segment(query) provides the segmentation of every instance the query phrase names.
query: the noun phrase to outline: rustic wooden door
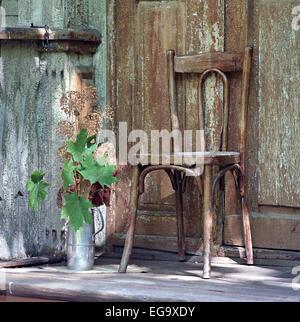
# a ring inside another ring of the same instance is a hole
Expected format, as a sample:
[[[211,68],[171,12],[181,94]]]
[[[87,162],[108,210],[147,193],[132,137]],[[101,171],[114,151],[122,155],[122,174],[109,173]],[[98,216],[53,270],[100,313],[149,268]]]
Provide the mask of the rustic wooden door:
[[[254,48],[254,57],[249,114],[248,147],[248,170],[249,202],[251,209],[251,220],[254,246],[262,248],[300,250],[300,172],[300,151],[299,147],[300,127],[299,89],[300,75],[300,62],[299,58],[300,32],[299,24],[300,18],[300,1],[293,1],[283,0],[279,1],[258,0],[244,4],[242,22],[247,15],[248,24],[245,28],[248,41]],[[224,238],[225,243],[229,245],[242,245],[240,217],[230,202],[227,205],[225,221]]]
[[[247,162],[248,168],[249,202],[254,246],[267,248],[300,249],[299,218],[299,149],[295,141],[299,136],[299,102],[296,91],[299,80],[299,57],[297,53],[300,32],[292,29],[292,10],[297,1],[285,1],[212,0],[204,1],[195,0],[145,1],[130,0],[126,1],[108,1],[109,94],[110,104],[115,107],[116,115],[115,130],[118,134],[119,122],[127,122],[128,133],[133,129],[142,129],[149,133],[151,129],[170,129],[170,117],[168,107],[166,60],[165,55],[167,48],[175,49],[177,53],[196,54],[206,51],[243,51],[246,45],[252,45],[254,49],[250,95]],[[147,176],[146,192],[140,198],[135,243],[136,247],[173,251],[177,251],[174,194],[167,176],[161,171]],[[225,189],[226,201],[223,208],[220,197],[215,208],[215,220],[214,239],[216,245],[243,245],[240,210],[232,178],[227,174]],[[110,245],[123,245],[128,223],[128,213],[130,181],[130,167],[123,167],[119,174],[121,181],[116,185],[111,207],[107,217],[107,240]],[[185,212],[186,249],[188,253],[198,253],[201,249],[202,224],[201,199],[192,180],[189,180],[184,200]],[[179,112],[182,129],[198,129],[197,78],[193,76],[184,76],[178,89]],[[229,139],[229,150],[238,149],[238,123],[240,103],[240,75],[232,74],[230,92]],[[206,94],[210,99],[208,103],[208,127],[220,126],[221,115],[216,107],[220,106],[221,100],[212,97],[222,97],[221,79],[212,75],[207,84]],[[208,145],[214,150],[217,146],[216,130],[208,139]],[[120,144],[125,144],[120,137]]]
[[[131,0],[126,2],[120,1],[111,1],[108,7],[109,19],[108,33],[109,45],[110,104],[116,107],[116,133],[120,122],[127,122],[128,132],[133,129],[142,129],[149,134],[152,129],[171,129],[168,96],[166,54],[167,49],[175,49],[178,54],[196,54],[202,51],[211,51],[224,50],[224,8],[219,1],[211,1],[201,2],[197,0],[175,1],[139,1]],[[135,242],[135,246],[162,250],[177,251],[175,203],[175,196],[168,177],[163,171],[153,173],[146,178],[146,191],[140,199]],[[108,215],[107,222],[107,241],[114,245],[123,245],[128,221],[128,202],[130,182],[130,168],[122,170],[119,174],[121,180],[116,187],[116,191],[114,195],[114,205]],[[188,183],[184,201],[185,207],[185,218],[186,246],[188,252],[197,253],[201,247],[202,226],[201,217],[201,198],[192,179]],[[193,75],[183,79],[178,89],[178,94],[180,121],[181,129],[199,129],[197,112],[198,108],[195,92],[197,88],[197,78]],[[209,83],[208,91],[212,94],[221,93],[220,80],[213,77]],[[216,123],[220,122],[220,115],[216,116]]]

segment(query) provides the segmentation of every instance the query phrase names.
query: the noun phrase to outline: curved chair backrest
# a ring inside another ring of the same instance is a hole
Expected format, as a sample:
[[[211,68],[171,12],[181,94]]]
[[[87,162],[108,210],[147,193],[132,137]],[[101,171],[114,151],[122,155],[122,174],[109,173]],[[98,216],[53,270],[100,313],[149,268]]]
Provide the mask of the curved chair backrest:
[[[170,110],[171,114],[172,130],[179,130],[178,111],[176,96],[175,73],[200,73],[198,88],[199,110],[199,119],[200,129],[204,129],[205,110],[203,106],[204,100],[204,96],[202,93],[203,85],[208,74],[212,73],[216,73],[220,75],[223,81],[224,88],[222,128],[220,142],[220,151],[227,151],[227,144],[229,93],[229,84],[226,72],[242,72],[241,114],[240,125],[240,150],[241,154],[245,154],[246,144],[247,115],[249,86],[250,78],[251,58],[252,48],[246,46],[244,53],[210,52],[192,56],[176,56],[175,51],[171,49],[167,51],[168,70],[169,92]]]

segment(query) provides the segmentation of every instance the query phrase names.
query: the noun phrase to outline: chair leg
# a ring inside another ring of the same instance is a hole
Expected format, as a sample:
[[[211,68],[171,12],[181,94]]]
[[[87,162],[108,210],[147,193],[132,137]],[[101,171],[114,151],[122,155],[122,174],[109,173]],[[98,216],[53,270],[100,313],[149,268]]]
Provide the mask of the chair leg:
[[[247,260],[247,264],[249,265],[253,265],[254,263],[253,255],[252,242],[250,226],[250,222],[248,208],[246,195],[241,197],[242,205],[242,217],[243,221],[244,239],[245,247]]]
[[[175,192],[176,204],[177,227],[178,252],[180,262],[185,260],[185,242],[184,227],[183,206],[183,202],[181,178],[181,172],[177,171],[175,171],[176,181],[176,188]]]
[[[126,272],[131,253],[131,251],[133,246],[135,229],[136,223],[136,219],[138,203],[139,194],[138,190],[139,168],[140,167],[137,166],[133,167],[131,188],[130,201],[130,224],[129,228],[127,232],[125,244],[120,265],[119,268],[119,273],[124,273]]]
[[[212,204],[212,167],[209,165],[205,165],[204,170],[204,175],[203,208],[204,219],[203,236],[203,278],[208,279],[211,275],[211,256],[210,251],[211,253],[212,230],[213,221]]]

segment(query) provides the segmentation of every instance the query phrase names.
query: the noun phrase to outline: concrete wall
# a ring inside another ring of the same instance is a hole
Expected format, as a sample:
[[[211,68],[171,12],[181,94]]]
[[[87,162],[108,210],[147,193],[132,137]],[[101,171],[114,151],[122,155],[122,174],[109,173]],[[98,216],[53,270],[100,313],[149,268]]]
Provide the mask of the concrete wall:
[[[24,41],[1,41],[0,74],[0,196],[0,259],[4,259],[60,253],[64,250],[64,239],[61,234],[64,224],[60,217],[60,211],[56,205],[56,196],[58,188],[61,184],[59,164],[56,158],[56,150],[63,142],[55,136],[55,129],[57,122],[65,117],[59,106],[59,101],[62,93],[70,89],[74,66],[93,66],[95,71],[95,84],[99,91],[101,104],[106,104],[106,0],[2,0],[0,3],[6,14],[1,17],[1,24],[10,27],[29,27],[31,23],[42,26],[46,24],[53,28],[95,28],[101,32],[103,38],[97,52],[93,55],[42,52],[38,50],[41,45],[36,42]],[[37,169],[45,173],[45,181],[52,183],[45,202],[40,208],[36,217],[33,211],[28,209],[27,193],[25,187],[29,175]],[[102,245],[104,240],[103,234],[97,241],[98,245]]]

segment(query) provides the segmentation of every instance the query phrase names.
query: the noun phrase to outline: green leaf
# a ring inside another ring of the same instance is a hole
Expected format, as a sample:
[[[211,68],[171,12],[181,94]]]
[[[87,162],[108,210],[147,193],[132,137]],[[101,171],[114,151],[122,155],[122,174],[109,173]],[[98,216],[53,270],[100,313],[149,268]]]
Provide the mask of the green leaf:
[[[93,159],[89,157],[82,163],[82,168],[77,170],[81,173],[80,174],[85,178],[83,179],[89,180],[91,184],[93,184],[98,181],[101,185],[103,188],[105,184],[109,186],[113,183],[119,181],[112,175],[116,170],[116,169],[114,165],[101,165],[93,160]]]
[[[64,168],[62,172],[61,176],[64,182],[63,187],[64,190],[66,190],[69,186],[74,184],[74,170],[75,168],[73,164],[73,160],[69,160],[64,162]]]
[[[80,133],[77,136],[76,142],[70,141],[67,142],[67,152],[71,153],[73,157],[76,162],[82,162],[83,158],[83,154],[87,140],[87,131],[86,129],[82,129]]]
[[[41,181],[44,176],[45,175],[41,173],[37,171],[36,171],[29,177],[26,186],[26,190],[30,192],[28,200],[29,200],[29,208],[33,209],[35,211],[35,215],[36,215],[38,208],[39,202],[45,201],[44,200],[48,192],[44,189],[51,184]]]
[[[83,226],[83,222],[90,224],[92,223],[92,217],[90,213],[89,212],[89,208],[93,207],[93,204],[82,196],[80,199],[75,191],[73,194],[66,194],[64,197],[66,201],[66,203],[62,208],[62,213],[61,218],[66,220],[69,216],[69,225],[76,231]]]
[[[92,144],[88,147],[84,149],[83,155],[86,156],[91,154],[96,150],[97,146],[97,144],[95,143],[93,144]]]
[[[30,177],[31,177],[31,180],[35,183],[36,183],[40,182],[43,178],[45,174],[42,173],[38,171],[36,171],[32,173]]]
[[[103,188],[105,184],[106,185],[110,186],[113,183],[118,181],[118,179],[112,175],[116,170],[115,166],[111,164],[109,165],[107,165],[101,168],[98,174],[98,178],[97,180],[101,185]]]

